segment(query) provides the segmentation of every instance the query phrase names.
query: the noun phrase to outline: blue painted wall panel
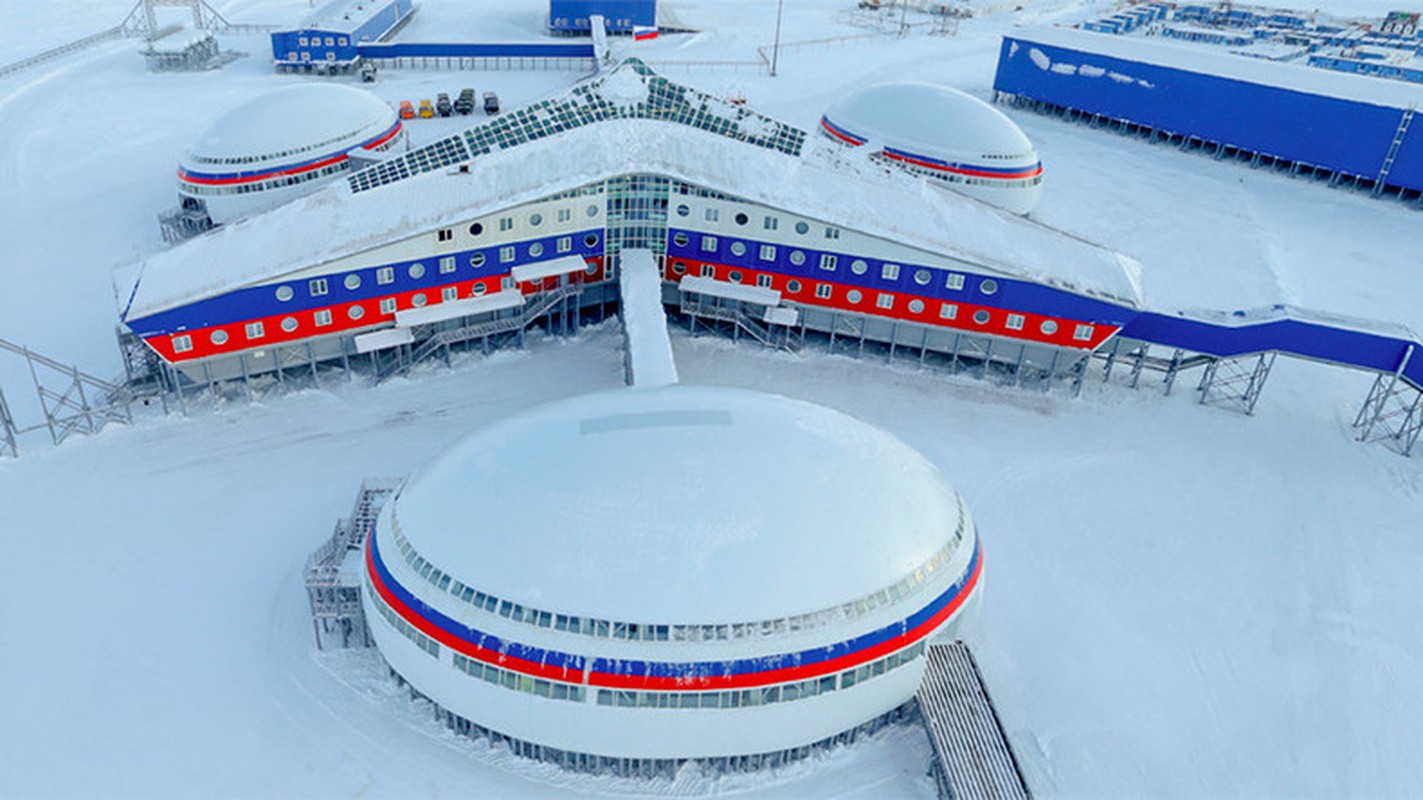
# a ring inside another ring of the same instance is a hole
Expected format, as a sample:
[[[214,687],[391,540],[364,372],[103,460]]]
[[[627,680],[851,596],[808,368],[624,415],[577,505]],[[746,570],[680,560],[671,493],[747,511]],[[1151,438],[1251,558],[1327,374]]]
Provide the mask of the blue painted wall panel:
[[[1402,110],[1257,84],[1004,37],[994,84],[995,90],[1133,122],[1372,179],[1378,173],[1400,121]],[[1423,184],[1410,170],[1389,182],[1423,190]],[[1411,183],[1400,183],[1408,175]]]
[[[595,14],[600,14],[604,17],[607,30],[617,32],[630,32],[633,25],[654,26],[656,17],[656,0],[550,0],[549,13],[549,28],[555,31],[576,32],[586,32],[590,30],[590,17]]]

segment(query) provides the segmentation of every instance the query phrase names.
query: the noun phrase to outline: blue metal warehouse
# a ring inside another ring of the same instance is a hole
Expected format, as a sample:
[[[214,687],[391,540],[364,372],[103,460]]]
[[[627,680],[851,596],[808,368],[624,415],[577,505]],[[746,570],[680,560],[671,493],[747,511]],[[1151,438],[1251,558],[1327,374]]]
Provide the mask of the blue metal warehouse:
[[[551,32],[563,34],[591,34],[591,16],[600,14],[604,17],[606,30],[610,33],[631,33],[634,26],[656,26],[656,0],[550,0],[549,13],[549,28]]]
[[[1083,120],[1213,153],[1290,169],[1412,199],[1423,195],[1423,124],[1410,128],[1417,107],[1423,107],[1423,87],[1294,65],[1191,50],[1151,41],[1069,29],[1042,29],[1004,38],[994,81],[995,98],[1040,111]]]
[[[409,20],[416,9],[412,0],[336,0],[314,12],[296,29],[276,31],[271,34],[274,62],[279,70],[347,71],[359,60],[359,45],[378,42],[393,34]]]

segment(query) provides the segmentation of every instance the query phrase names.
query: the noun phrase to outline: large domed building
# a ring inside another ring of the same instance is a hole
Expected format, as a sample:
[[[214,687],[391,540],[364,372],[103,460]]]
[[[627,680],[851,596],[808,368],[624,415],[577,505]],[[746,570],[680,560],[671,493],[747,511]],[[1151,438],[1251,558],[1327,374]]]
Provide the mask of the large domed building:
[[[953,88],[922,82],[880,84],[857,92],[832,105],[821,118],[821,133],[848,146],[869,148],[872,156],[891,161],[930,179],[931,184],[943,186],[1022,215],[1034,209],[1041,194],[1042,168],[1034,146],[1015,123],[988,103]]]
[[[517,751],[579,766],[673,764],[694,758],[757,765],[884,719],[912,699],[923,675],[925,640],[955,625],[978,587],[982,561],[975,528],[964,502],[934,466],[894,436],[819,405],[743,390],[676,385],[602,392],[544,406],[498,423],[464,440],[412,476],[386,505],[366,546],[362,596],[373,639],[391,668],[466,731],[489,733],[518,744]]]
[[[176,173],[181,205],[185,210],[205,210],[212,223],[224,224],[283,203],[319,188],[322,184],[352,168],[352,157],[387,151],[402,143],[404,136],[398,115],[388,104],[369,92],[334,83],[306,83],[270,92],[229,111],[210,126],[185,154]]]

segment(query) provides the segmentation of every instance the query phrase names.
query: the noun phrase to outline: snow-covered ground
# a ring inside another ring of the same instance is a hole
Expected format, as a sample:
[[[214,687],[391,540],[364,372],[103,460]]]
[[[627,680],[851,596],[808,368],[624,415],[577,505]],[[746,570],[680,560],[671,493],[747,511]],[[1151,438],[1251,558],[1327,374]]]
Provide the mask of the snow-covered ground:
[[[1369,377],[1281,359],[1253,418],[1196,406],[1185,382],[1174,396],[1090,382],[1080,400],[813,352],[793,357],[673,332],[682,380],[763,388],[824,403],[896,432],[941,466],[971,503],[985,541],[987,584],[972,642],[1033,788],[1042,796],[1418,796],[1423,790],[1415,754],[1423,749],[1423,629],[1419,629],[1423,462],[1351,441],[1349,427]],[[405,474],[467,431],[531,404],[621,382],[621,334],[607,325],[572,341],[536,339],[527,351],[473,359],[374,388],[353,382],[187,417],[151,418],[53,448],[29,436],[21,459],[0,461],[0,751],[0,796],[229,796],[710,793],[821,796],[931,796],[924,741],[902,728],[771,775],[645,783],[566,775],[448,735],[378,676],[368,655],[314,653],[300,581],[301,562],[348,506],[362,477]],[[0,82],[0,334],[104,376],[118,372],[109,269],[162,246],[153,215],[175,202],[173,171],[180,151],[226,108],[296,78],[271,74],[262,35],[224,41],[252,55],[211,74],[146,75],[136,42],[112,42]],[[1013,113],[1042,153],[1048,181],[1037,219],[1139,258],[1151,306],[1234,309],[1283,302],[1423,328],[1419,211],[1030,115]],[[1110,5],[1044,0],[1019,13],[963,22],[956,37],[912,36],[782,48],[778,78],[723,62],[749,60],[773,37],[774,2],[668,3],[679,22],[704,32],[626,48],[680,79],[807,127],[845,90],[892,77],[934,79],[986,97],[1000,34],[1017,22],[1040,24],[1097,14]],[[104,0],[0,4],[0,63],[115,24],[132,5]],[[373,88],[390,101],[473,86],[516,105],[567,85],[573,73],[387,71]],[[486,27],[481,4],[427,0],[406,38],[437,39],[447,30],[536,37],[543,2],[504,2]],[[866,32],[848,22],[849,0],[787,3],[783,43]],[[293,0],[237,0],[218,7],[233,20],[291,22],[309,9]],[[21,417],[33,410],[23,363],[0,354],[0,385]],[[459,123],[435,120],[410,125],[422,141]],[[1379,13],[1360,0],[1324,10]]]

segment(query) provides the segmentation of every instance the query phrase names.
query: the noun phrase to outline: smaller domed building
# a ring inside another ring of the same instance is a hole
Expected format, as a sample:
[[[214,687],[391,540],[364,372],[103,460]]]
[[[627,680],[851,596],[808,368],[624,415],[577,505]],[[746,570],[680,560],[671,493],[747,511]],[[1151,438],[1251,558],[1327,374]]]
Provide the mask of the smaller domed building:
[[[278,89],[233,109],[213,123],[184,155],[177,172],[178,190],[184,211],[205,211],[213,224],[224,224],[273,207],[310,192],[352,168],[353,156],[387,151],[404,142],[404,132],[395,110],[370,92],[339,84],[309,83]]]
[[[690,759],[731,766],[774,764],[887,719],[914,697],[925,669],[925,641],[955,627],[979,587],[982,561],[975,526],[960,496],[929,461],[886,432],[815,404],[747,390],[678,385],[603,392],[547,405],[501,421],[461,442],[412,476],[385,506],[366,544],[362,599],[373,640],[394,672],[441,708],[454,728],[503,738],[520,753],[580,768],[662,772]]]
[[[879,84],[857,92],[832,105],[820,119],[821,133],[849,147],[869,147],[871,154],[929,178],[931,185],[940,185],[1018,214],[1027,214],[1036,206],[1041,194],[1043,170],[1035,149],[1021,129],[1001,112],[982,100],[949,87],[921,82]]]

